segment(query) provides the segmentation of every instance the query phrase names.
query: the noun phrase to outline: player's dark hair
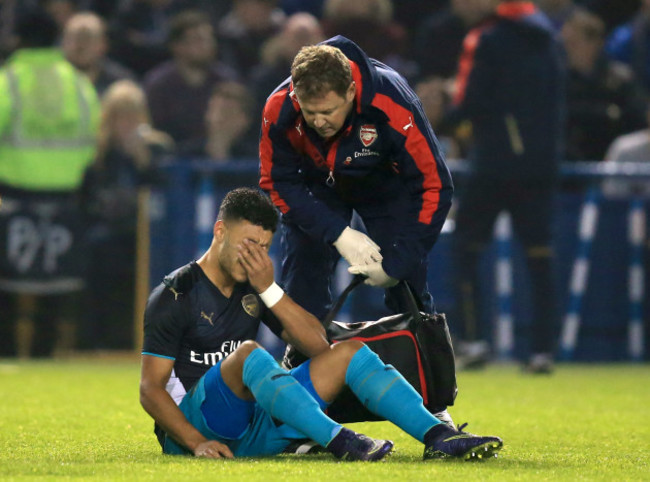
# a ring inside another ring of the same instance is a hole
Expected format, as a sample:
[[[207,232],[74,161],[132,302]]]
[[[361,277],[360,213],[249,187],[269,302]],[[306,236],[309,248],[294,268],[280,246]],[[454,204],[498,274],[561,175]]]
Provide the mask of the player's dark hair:
[[[294,59],[291,70],[291,75],[294,88],[299,98],[308,99],[325,95],[331,90],[340,96],[345,97],[352,81],[352,74],[349,61],[339,48],[327,45],[303,46]]]
[[[275,233],[278,220],[278,214],[276,209],[269,197],[257,189],[243,187],[237,188],[227,193],[221,204],[218,216],[218,220],[226,222],[231,221],[238,221],[245,220],[253,224]]]

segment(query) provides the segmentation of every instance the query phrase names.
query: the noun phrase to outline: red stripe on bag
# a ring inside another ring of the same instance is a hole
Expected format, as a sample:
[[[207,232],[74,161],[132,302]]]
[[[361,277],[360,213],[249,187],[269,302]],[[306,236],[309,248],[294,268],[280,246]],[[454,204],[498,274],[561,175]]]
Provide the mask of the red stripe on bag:
[[[356,340],[364,342],[374,341],[406,335],[410,338],[414,345],[417,358],[418,370],[419,380],[420,378],[421,393],[425,407],[428,403],[428,393],[424,371],[417,342],[412,332],[407,330],[403,330],[367,338],[361,337],[352,337],[347,340]],[[338,343],[338,340],[333,340],[333,343]]]

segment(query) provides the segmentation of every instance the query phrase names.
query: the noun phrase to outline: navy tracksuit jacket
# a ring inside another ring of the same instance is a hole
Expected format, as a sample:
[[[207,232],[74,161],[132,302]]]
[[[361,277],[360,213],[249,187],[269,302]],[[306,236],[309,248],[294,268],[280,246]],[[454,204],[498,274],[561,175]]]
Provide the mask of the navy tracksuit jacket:
[[[454,110],[448,120],[453,124],[462,119],[470,119],[473,126],[473,149],[468,156],[473,162],[475,174],[484,179],[541,181],[547,182],[556,180],[563,146],[565,107],[564,67],[563,54],[547,17],[531,2],[500,3],[494,16],[469,32],[465,39],[463,52],[460,59]]]
[[[283,244],[284,252],[282,280],[291,296],[317,315],[322,315],[329,292],[320,278],[328,282],[337,255],[331,245],[350,223],[352,209],[360,215],[370,236],[382,249],[384,271],[395,278],[409,280],[420,293],[426,297],[426,258],[438,236],[450,207],[453,188],[451,177],[435,136],[418,99],[403,77],[390,68],[369,57],[352,41],[338,35],[324,43],[340,48],[350,61],[357,90],[354,108],[339,134],[331,144],[326,144],[304,121],[289,78],[270,95],[264,108],[260,146],[260,186],[267,191],[282,214]]]

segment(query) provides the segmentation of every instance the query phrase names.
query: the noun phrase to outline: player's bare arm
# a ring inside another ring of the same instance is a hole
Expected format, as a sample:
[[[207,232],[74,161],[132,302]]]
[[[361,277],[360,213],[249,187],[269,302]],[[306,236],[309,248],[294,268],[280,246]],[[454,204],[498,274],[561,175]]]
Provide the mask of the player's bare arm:
[[[148,355],[142,355],[142,362],[140,388],[140,401],[144,409],[162,428],[170,436],[193,452],[195,456],[211,458],[234,458],[230,449],[225,445],[217,441],[207,439],[193,426],[189,422],[165,389],[173,368],[174,360]]]
[[[291,299],[288,295],[284,294],[280,300],[271,309],[283,325],[282,337],[284,341],[295,346],[307,356],[312,357],[330,348],[326,337],[324,328],[315,316],[305,310]],[[247,273],[250,284],[258,293],[262,293],[274,283],[274,271],[272,261],[268,254],[268,247],[264,247],[252,240],[246,239],[239,248],[239,260]]]

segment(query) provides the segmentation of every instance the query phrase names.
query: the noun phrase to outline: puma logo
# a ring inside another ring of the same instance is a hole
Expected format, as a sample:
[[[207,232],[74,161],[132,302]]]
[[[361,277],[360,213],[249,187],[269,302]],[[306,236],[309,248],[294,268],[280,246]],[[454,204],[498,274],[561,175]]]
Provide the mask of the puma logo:
[[[179,298],[177,297],[183,293],[181,293],[177,292],[173,287],[168,287],[168,288],[174,295],[174,299],[175,301]]]
[[[302,136],[301,125],[302,124],[297,124],[296,127],[295,127],[299,134],[300,135]]]
[[[404,132],[405,131],[410,128],[413,127],[413,121],[411,116],[409,116],[409,124],[405,125],[403,128]]]
[[[213,326],[213,322],[212,318],[214,315],[214,313],[212,311],[209,316],[203,311],[201,311],[200,316],[205,319]]]

